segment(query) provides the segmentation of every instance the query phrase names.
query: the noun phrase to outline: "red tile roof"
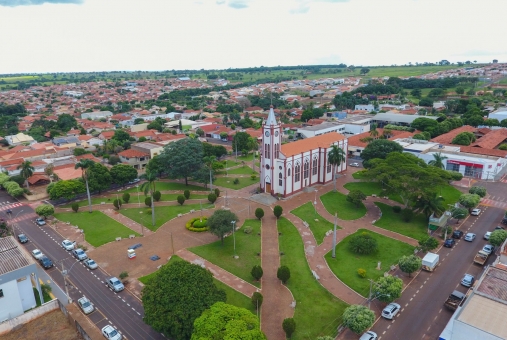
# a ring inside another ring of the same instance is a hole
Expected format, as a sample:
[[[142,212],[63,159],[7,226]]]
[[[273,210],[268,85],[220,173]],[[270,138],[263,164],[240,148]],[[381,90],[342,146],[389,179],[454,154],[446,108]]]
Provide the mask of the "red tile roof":
[[[432,142],[443,144],[451,144],[452,140],[460,133],[465,132],[469,132],[473,133],[477,130],[476,128],[471,126],[466,125],[461,127],[460,127],[449,132],[436,137],[430,140]]]
[[[478,147],[488,149],[493,149],[497,147],[504,142],[507,138],[507,129],[503,128],[503,129],[494,130],[477,139],[478,140],[470,145],[473,147]]]
[[[128,158],[137,158],[149,156],[149,154],[144,152],[138,151],[139,150],[127,149],[129,150],[125,150],[117,154],[120,156]]]
[[[345,139],[344,135],[334,132],[329,133],[314,137],[304,139],[286,144],[281,145],[281,150],[282,154],[288,157],[301,153],[319,148],[319,147],[326,148],[330,147],[334,143]]]

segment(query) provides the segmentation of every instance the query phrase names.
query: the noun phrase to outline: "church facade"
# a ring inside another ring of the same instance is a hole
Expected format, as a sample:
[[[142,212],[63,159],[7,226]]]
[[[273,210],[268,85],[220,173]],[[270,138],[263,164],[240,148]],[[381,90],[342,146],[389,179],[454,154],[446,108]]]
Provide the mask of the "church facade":
[[[286,197],[296,193],[307,187],[332,181],[334,174],[345,171],[347,166],[346,161],[337,167],[328,163],[328,154],[332,146],[336,145],[347,153],[347,139],[341,134],[333,132],[314,137],[304,139],[282,145],[282,134],[281,123],[276,121],[274,112],[271,108],[267,119],[263,125],[263,130],[261,150],[261,172],[260,185],[263,192]]]

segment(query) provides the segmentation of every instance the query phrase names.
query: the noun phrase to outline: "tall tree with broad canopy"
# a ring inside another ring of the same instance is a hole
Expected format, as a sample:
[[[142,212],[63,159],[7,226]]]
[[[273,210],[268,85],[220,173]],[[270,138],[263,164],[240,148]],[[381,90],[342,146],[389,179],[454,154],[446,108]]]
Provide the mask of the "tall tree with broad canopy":
[[[476,194],[463,194],[459,197],[458,201],[462,206],[470,210],[474,208],[479,204],[480,200],[480,196]]]
[[[334,189],[335,193],[337,191],[336,186],[336,174],[338,167],[339,166],[346,161],[346,155],[343,149],[342,149],[336,145],[332,145],[330,150],[328,154],[328,163],[332,165],[333,167],[333,177]]]
[[[110,174],[109,169],[105,166],[99,163],[94,163],[88,170],[88,182],[89,188],[91,192],[98,192],[100,193],[110,188],[112,182],[112,178]]]
[[[144,320],[147,324],[153,327],[156,331],[161,332],[168,338],[176,340],[186,340],[191,338],[194,322],[207,309],[217,302],[226,302],[226,293],[214,286],[212,273],[202,267],[183,261],[178,261],[167,265],[163,265],[153,278],[148,281],[142,292],[142,301],[145,313]]]
[[[36,211],[37,215],[42,216],[45,218],[54,214],[54,208],[52,205],[48,204],[41,204],[35,209],[35,213]]]
[[[64,198],[68,200],[75,198],[77,194],[80,194],[86,191],[86,189],[84,185],[81,181],[77,180],[62,180],[52,184],[51,186],[48,186],[48,191],[50,199],[53,200]]]
[[[232,145],[233,151],[234,153],[237,149],[238,151],[245,150],[249,150],[249,140],[250,136],[248,133],[244,132],[238,132],[233,136]]]
[[[192,335],[191,340],[205,340],[228,339],[266,340],[266,337],[260,329],[260,323],[258,318],[248,310],[221,302],[217,302],[211,306],[211,308],[204,311],[202,315],[194,321],[194,329]]]
[[[137,178],[138,174],[136,169],[135,169],[131,166],[123,164],[117,164],[112,167],[110,171],[110,174],[112,178],[113,183],[115,183],[123,186],[129,182],[132,181]]]
[[[89,208],[89,213],[93,212],[92,211],[92,208],[91,199],[88,180],[88,176],[91,168],[94,164],[95,162],[89,159],[84,158],[75,164],[75,169],[81,169],[82,171],[82,178],[85,183],[88,200]]]
[[[203,166],[203,158],[202,143],[198,139],[186,138],[169,144],[165,146],[159,157],[162,157],[162,162],[167,170],[168,174],[171,178],[185,178],[185,185],[188,185],[188,180],[189,178],[197,175]]]
[[[421,268],[422,263],[422,259],[419,257],[415,255],[411,255],[407,256],[402,256],[399,261],[399,267],[402,272],[407,273],[411,278],[411,274],[415,272]]]
[[[389,275],[387,276],[383,276],[379,278],[372,288],[372,298],[375,298],[382,302],[389,303],[399,298],[401,295],[403,287],[403,282],[400,278]]]
[[[374,312],[367,307],[362,305],[351,305],[344,310],[343,317],[343,324],[352,331],[357,334],[361,333],[372,326],[375,320],[375,316]]]
[[[226,234],[232,232],[233,226],[232,221],[236,221],[236,226],[239,221],[237,215],[228,210],[219,209],[221,210],[216,210],[212,216],[208,218],[207,222],[210,232],[214,235],[218,236],[221,240],[222,246],[224,242],[224,238]]]
[[[440,217],[444,213],[446,209],[444,205],[444,198],[435,192],[430,192],[422,195],[416,200],[415,207],[415,211],[423,213],[428,219],[433,213],[436,217]]]
[[[363,166],[366,161],[368,165],[370,160],[377,158],[381,159],[385,159],[389,153],[395,152],[402,153],[403,149],[401,145],[395,142],[389,140],[383,139],[378,139],[370,142],[361,153],[361,157],[363,160]]]
[[[25,180],[25,184],[26,182],[27,189],[29,189],[29,184],[28,179],[32,176],[34,171],[34,167],[32,166],[32,162],[28,161],[23,161],[17,168],[19,171],[20,169],[20,174]]]
[[[156,183],[157,177],[155,173],[149,172],[148,171],[139,178],[147,180],[141,185],[140,190],[144,192],[145,195],[147,195],[149,191],[151,199],[152,221],[152,226],[156,225],[155,224],[155,213],[154,198],[154,194],[156,190]]]

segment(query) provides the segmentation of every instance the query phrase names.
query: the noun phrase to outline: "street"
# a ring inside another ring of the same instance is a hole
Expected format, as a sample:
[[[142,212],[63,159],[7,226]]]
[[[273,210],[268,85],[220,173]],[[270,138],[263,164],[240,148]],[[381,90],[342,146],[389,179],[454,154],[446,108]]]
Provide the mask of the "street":
[[[65,292],[65,286],[62,272],[62,268],[68,271],[68,287],[69,294],[74,303],[84,295],[94,304],[96,310],[88,315],[91,321],[100,329],[108,324],[113,325],[127,339],[166,339],[143,322],[144,311],[141,302],[126,289],[118,293],[113,292],[105,283],[110,276],[99,267],[95,270],[91,271],[73,257],[70,251],[66,251],[61,245],[62,237],[49,226],[39,226],[34,223],[35,213],[31,207],[17,203],[2,203],[13,199],[2,191],[0,197],[0,209],[2,218],[10,219],[4,214],[7,209],[12,209],[12,221],[15,236],[22,232],[28,236],[29,242],[24,245],[29,252],[38,248],[54,262],[55,267],[45,271],[60,288]]]
[[[473,263],[474,256],[487,242],[482,238],[487,231],[493,231],[495,227],[499,225],[504,213],[502,209],[480,206],[483,210],[479,216],[469,216],[460,228],[464,233],[471,232],[478,234],[473,242],[464,241],[462,237],[453,248],[442,248],[437,252],[440,256],[440,263],[434,272],[421,271],[396,302],[400,304],[402,308],[400,313],[391,321],[380,318],[373,327],[372,330],[377,333],[380,339],[438,339],[453,313],[442,305],[454,289],[464,293],[469,289],[459,284],[465,273],[471,274],[478,280],[484,268]],[[486,265],[491,264],[497,256],[490,256]]]

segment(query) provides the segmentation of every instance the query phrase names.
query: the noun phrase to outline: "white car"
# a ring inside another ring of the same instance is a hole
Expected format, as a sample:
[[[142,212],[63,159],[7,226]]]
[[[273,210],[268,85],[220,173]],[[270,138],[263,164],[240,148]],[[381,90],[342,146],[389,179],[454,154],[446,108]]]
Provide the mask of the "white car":
[[[387,319],[392,320],[396,314],[400,311],[401,307],[399,304],[395,303],[391,303],[385,307],[382,312],[382,317],[386,318]]]
[[[359,167],[359,163],[355,162],[354,163],[350,163],[349,166],[354,167]]]
[[[114,277],[108,279],[107,284],[114,292],[119,292],[123,290],[124,290],[124,286],[118,278]]]
[[[102,328],[102,333],[106,339],[113,340],[118,340],[122,339],[122,337],[120,333],[112,326],[110,325],[108,325]]]
[[[70,251],[74,249],[75,245],[75,243],[70,241],[66,239],[61,242],[63,243],[61,243],[64,248],[68,251]]]
[[[33,256],[33,257],[38,260],[42,258],[44,255],[39,249],[35,249],[31,252]]]
[[[489,244],[488,244],[483,247],[482,251],[488,254],[489,255],[490,255],[494,252],[495,248],[493,245]]]
[[[491,236],[492,232],[486,232],[484,236],[484,237],[485,240],[489,240],[490,236]]]
[[[358,339],[361,340],[377,340],[378,338],[377,334],[375,332],[371,331],[367,331]]]
[[[85,297],[84,296],[78,300],[78,304],[81,309],[82,309],[83,313],[88,314],[94,311],[94,307],[92,303]]]
[[[465,241],[471,242],[476,238],[476,234],[474,233],[467,233],[464,238]]]
[[[481,209],[475,208],[477,209],[473,209],[471,212],[471,215],[476,216],[477,216],[481,213]]]
[[[97,268],[98,267],[97,263],[93,260],[92,259],[88,259],[83,262],[86,267],[92,270]]]

